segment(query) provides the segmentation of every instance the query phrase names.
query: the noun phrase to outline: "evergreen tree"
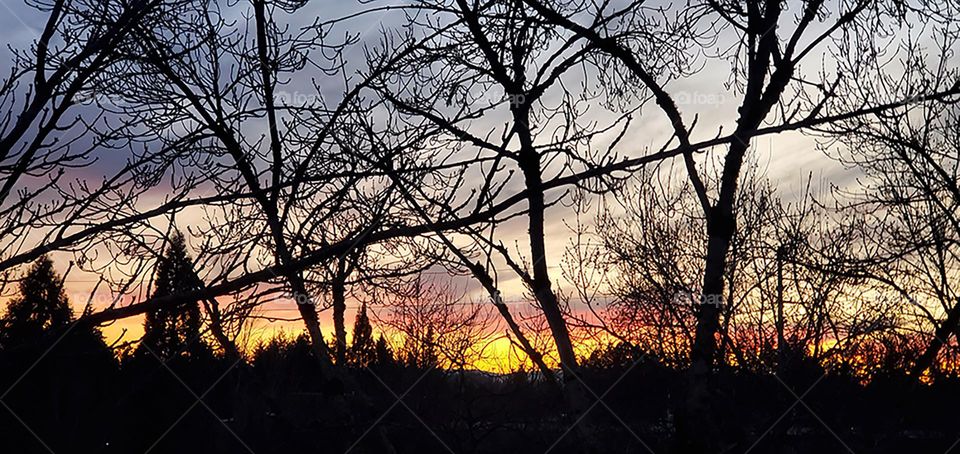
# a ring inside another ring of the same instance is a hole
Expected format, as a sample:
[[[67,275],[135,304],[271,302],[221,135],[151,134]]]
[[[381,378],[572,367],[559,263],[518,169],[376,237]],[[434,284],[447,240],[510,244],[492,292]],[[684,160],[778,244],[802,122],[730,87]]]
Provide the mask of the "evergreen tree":
[[[354,365],[362,367],[368,366],[372,364],[376,361],[376,346],[374,342],[372,328],[366,310],[366,305],[362,303],[361,308],[356,317],[353,332],[353,337],[350,352],[349,362]]]
[[[72,312],[62,286],[62,281],[53,268],[53,262],[45,254],[33,264],[19,285],[20,295],[7,306],[5,315],[0,320],[0,349],[23,343],[33,343],[41,340],[49,331],[66,327],[72,321]]]
[[[62,278],[56,273],[49,257],[43,256],[32,265],[19,284],[20,293],[7,307],[0,321],[0,383],[5,390],[4,404],[31,425],[31,429],[58,452],[64,451],[87,452],[104,444],[95,431],[108,415],[96,412],[104,400],[109,398],[116,364],[113,354],[96,327],[86,324],[71,326],[74,321],[73,314],[64,290]],[[7,448],[20,453],[17,439],[3,438]],[[6,422],[0,420],[0,433]],[[27,443],[33,443],[28,436]]]
[[[376,365],[382,367],[394,365],[395,361],[392,350],[384,338],[383,334],[380,334],[375,346]]]
[[[201,316],[198,300],[183,299],[174,304],[152,310],[145,315],[144,334],[135,354],[142,355],[152,352],[164,360],[179,356],[199,357],[209,352],[201,338]],[[155,290],[152,297],[162,297],[185,294],[197,290],[192,260],[188,254],[184,236],[177,230],[170,240],[168,247],[157,267]]]

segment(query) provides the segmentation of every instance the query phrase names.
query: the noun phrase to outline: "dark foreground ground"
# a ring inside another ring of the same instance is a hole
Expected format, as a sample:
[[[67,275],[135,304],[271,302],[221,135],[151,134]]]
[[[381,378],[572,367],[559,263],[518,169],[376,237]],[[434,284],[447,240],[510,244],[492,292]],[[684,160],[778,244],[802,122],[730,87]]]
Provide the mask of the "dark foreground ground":
[[[496,376],[473,372],[456,373],[385,364],[350,371],[363,396],[339,380],[323,379],[306,346],[293,343],[262,351],[251,362],[234,362],[216,358],[194,359],[177,358],[164,364],[155,357],[129,358],[121,362],[100,354],[84,354],[55,347],[37,363],[45,348],[0,355],[4,408],[0,408],[0,453],[377,453],[385,451],[379,440],[386,436],[399,453],[515,453],[574,452],[585,437],[595,451],[613,453],[670,452],[675,428],[673,410],[683,392],[683,374],[648,359],[605,368],[588,368],[582,377],[592,392],[601,397],[583,419],[565,415],[554,390],[527,374]],[[723,371],[716,377],[713,414],[720,451],[766,453],[946,453],[960,438],[956,415],[960,405],[960,381],[943,379],[933,386],[919,385],[902,378],[878,378],[866,386],[839,374],[826,374],[817,367],[800,365],[777,375]]]

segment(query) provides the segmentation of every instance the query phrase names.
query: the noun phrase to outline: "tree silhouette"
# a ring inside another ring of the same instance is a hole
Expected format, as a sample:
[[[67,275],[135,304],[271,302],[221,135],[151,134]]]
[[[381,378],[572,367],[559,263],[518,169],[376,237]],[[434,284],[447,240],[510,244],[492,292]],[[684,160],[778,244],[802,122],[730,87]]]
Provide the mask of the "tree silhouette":
[[[137,354],[153,353],[164,360],[183,355],[195,357],[208,353],[207,347],[200,338],[202,322],[198,300],[183,300],[174,305],[160,307],[146,314],[144,325],[144,335],[137,349]],[[196,289],[192,260],[187,251],[183,235],[179,232],[175,232],[171,239],[167,250],[158,265],[156,275],[156,286],[153,297],[162,297],[187,293]]]
[[[0,383],[6,390],[4,403],[14,410],[20,418],[30,421],[32,429],[57,451],[73,449],[86,452],[99,443],[95,428],[97,419],[95,406],[108,396],[114,370],[114,356],[95,327],[82,324],[74,325],[73,313],[63,287],[63,280],[54,269],[50,258],[44,255],[34,262],[20,282],[18,295],[7,307],[0,323]],[[0,435],[8,447],[30,442],[32,435],[20,434],[26,438]]]
[[[392,349],[391,349],[383,335],[381,333],[376,342],[375,347],[376,365],[380,367],[390,366],[395,364],[395,360]]]
[[[372,333],[372,328],[366,310],[366,304],[363,303],[356,317],[353,332],[353,338],[350,350],[350,363],[357,366],[364,367],[371,365],[377,361],[377,346],[374,341]]]
[[[38,342],[50,331],[66,327],[71,322],[72,312],[62,286],[62,281],[53,268],[53,262],[45,254],[33,264],[20,284],[20,296],[8,305],[6,312],[0,323],[0,348],[8,348],[17,344]]]

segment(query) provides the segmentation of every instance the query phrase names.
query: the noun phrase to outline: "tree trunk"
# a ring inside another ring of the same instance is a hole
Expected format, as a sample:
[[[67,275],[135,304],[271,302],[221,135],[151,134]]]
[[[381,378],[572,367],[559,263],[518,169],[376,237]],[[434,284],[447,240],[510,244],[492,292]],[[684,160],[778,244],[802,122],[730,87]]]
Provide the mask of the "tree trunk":
[[[530,120],[523,107],[514,112],[514,123],[520,141],[519,164],[523,173],[526,187],[528,191],[528,234],[532,265],[532,276],[530,288],[540,305],[549,327],[556,346],[561,365],[566,375],[577,373],[578,364],[567,326],[555,294],[551,287],[548,263],[546,258],[544,225],[545,221],[545,205],[539,156],[534,148],[528,125]]]
[[[783,266],[785,253],[782,245],[777,250],[776,260],[777,274],[776,328],[777,344],[777,368],[782,367],[785,360],[786,351],[784,308],[784,303]]]
[[[346,352],[347,348],[345,322],[346,298],[346,275],[343,258],[338,261],[336,273],[333,278],[331,289],[331,294],[333,314],[333,319],[335,331],[335,351],[336,363],[341,366],[346,364]]]
[[[579,375],[579,365],[566,322],[562,313],[558,299],[552,289],[545,249],[545,199],[542,181],[540,157],[534,146],[529,126],[530,119],[526,104],[514,107],[514,126],[520,142],[519,158],[518,163],[523,173],[526,187],[528,191],[528,232],[533,274],[528,284],[540,306],[551,332],[557,351],[562,372],[562,397],[569,413],[568,417],[575,426],[576,443],[583,452],[595,452],[595,437],[591,430],[591,420],[586,413],[591,405],[589,391]]]
[[[683,412],[678,419],[677,433],[681,451],[690,452],[710,452],[717,442],[718,428],[713,420],[710,405],[710,380],[717,349],[717,334],[720,327],[719,318],[723,302],[724,276],[731,241],[736,229],[736,221],[733,209],[738,178],[747,147],[745,143],[737,142],[732,146],[725,160],[720,195],[715,206],[711,207],[707,217],[707,228],[708,240],[706,261],[694,341],[691,350],[691,360],[689,372],[689,387]]]
[[[912,372],[914,376],[919,377],[931,367],[943,345],[944,345],[951,333],[956,333],[960,327],[960,299],[958,302],[951,307],[947,314],[947,317],[935,331],[934,335],[924,352],[916,362]]]

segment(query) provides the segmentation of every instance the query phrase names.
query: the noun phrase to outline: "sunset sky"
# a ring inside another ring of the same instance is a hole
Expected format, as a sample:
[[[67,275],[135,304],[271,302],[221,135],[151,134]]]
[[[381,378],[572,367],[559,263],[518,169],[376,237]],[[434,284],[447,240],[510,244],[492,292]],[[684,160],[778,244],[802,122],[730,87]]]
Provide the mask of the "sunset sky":
[[[750,158],[777,187],[783,197],[788,200],[798,194],[810,175],[818,188],[828,188],[829,184],[846,185],[854,179],[855,172],[847,170],[818,149],[816,139],[794,133],[757,139]],[[738,96],[724,88],[730,71],[725,63],[713,63],[717,67],[706,67],[698,75],[670,83],[668,87],[688,120],[699,117],[693,138],[711,138],[721,130],[728,131],[736,127],[729,121],[735,117]],[[667,121],[655,107],[650,105],[637,116],[617,150],[624,156],[639,156],[657,149],[669,135]],[[18,0],[0,1],[0,40],[15,48],[26,48],[38,35],[42,16]],[[364,15],[339,23],[334,36],[348,32],[359,34],[362,42],[374,45],[381,29],[401,22],[404,18],[398,11],[385,11]],[[555,270],[558,266],[571,233],[563,222],[571,214],[559,204],[548,213],[548,259]],[[357,2],[314,1],[288,20],[293,24],[310,22],[314,16],[330,19],[358,11],[364,6]],[[96,275],[72,269],[66,279],[67,290],[75,307],[79,309],[97,282]],[[95,165],[76,171],[74,178],[96,180],[109,174],[110,169],[120,164],[125,156],[102,154]],[[126,330],[125,340],[135,339],[142,330],[140,318],[127,318],[103,329],[110,341],[115,339]],[[516,278],[501,282],[507,301],[515,304],[521,313],[526,307],[523,288]],[[293,80],[290,84],[278,88],[278,96],[292,98],[315,95],[306,80]],[[303,326],[295,322],[260,323],[257,332],[270,335],[280,330],[298,334]],[[263,308],[264,315],[295,318],[297,314],[292,302],[274,302]],[[453,281],[472,298],[479,300],[485,298],[471,279],[458,278]],[[61,273],[66,272],[72,256],[54,253],[53,257]],[[336,98],[342,90],[342,85],[334,81],[324,87],[330,89],[323,96]],[[180,229],[189,228],[192,214],[186,211],[177,217]],[[523,234],[527,226],[515,220],[508,228],[516,234]],[[0,51],[0,65],[10,65],[10,50],[5,48]],[[331,332],[330,311],[324,311],[321,315],[326,333]],[[358,45],[351,49],[353,61],[362,62],[362,48]],[[346,325],[351,326],[357,304],[350,302]],[[102,291],[95,298],[101,308],[111,297]],[[498,128],[499,119],[491,119],[490,128]],[[708,155],[700,159],[707,160],[716,157]],[[569,284],[558,282],[561,289]],[[159,191],[157,201],[164,195]],[[242,3],[236,10],[245,8]]]
[[[952,452],[960,448],[960,430],[951,417],[960,406],[960,94],[960,0],[0,0],[0,157],[0,453],[435,453],[851,453]]]

